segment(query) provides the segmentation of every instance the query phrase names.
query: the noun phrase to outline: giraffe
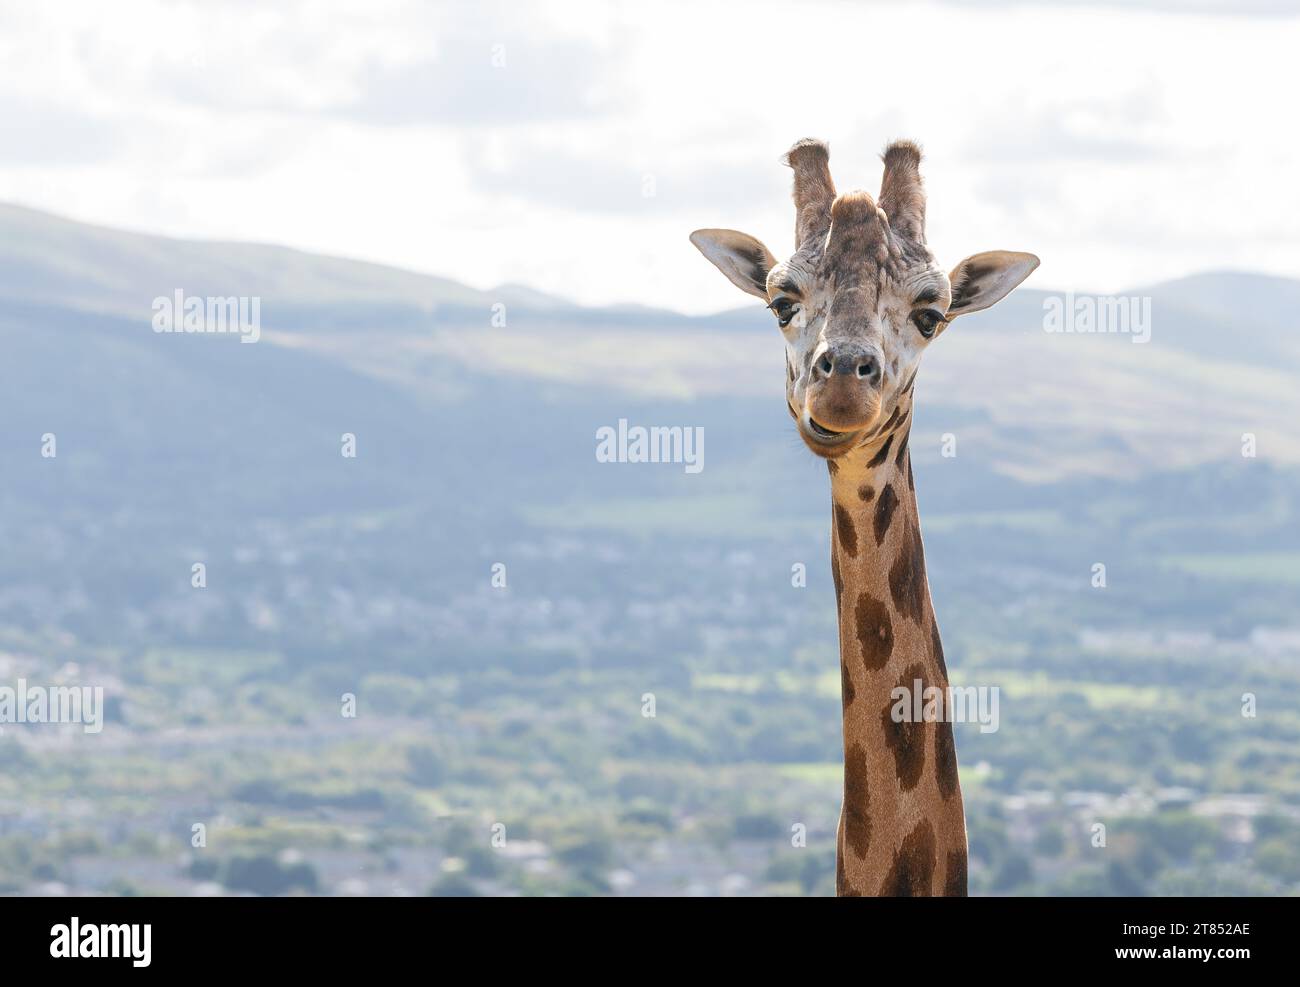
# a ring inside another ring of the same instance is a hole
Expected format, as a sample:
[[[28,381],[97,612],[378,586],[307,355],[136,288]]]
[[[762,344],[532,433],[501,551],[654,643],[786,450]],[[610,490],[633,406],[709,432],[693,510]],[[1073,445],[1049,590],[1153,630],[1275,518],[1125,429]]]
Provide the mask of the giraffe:
[[[915,379],[922,354],[959,316],[986,309],[1007,295],[1039,265],[1033,254],[997,250],[974,254],[946,274],[936,263],[925,241],[925,194],[920,174],[921,149],[907,140],[887,146],[878,201],[865,191],[835,193],[826,143],[805,138],[788,150],[783,162],[793,170],[796,251],[780,263],[760,240],[734,230],[702,229],[691,234],[691,242],[737,287],[762,299],[775,316],[786,346],[786,405],[806,446],[827,462],[832,495],[831,566],[838,611],[844,754],[842,806],[837,829],[836,894],[844,896],[961,896],[967,893],[967,841],[952,726],[945,714],[948,674],[927,582],[909,447]],[[915,694],[918,681],[927,704],[921,718],[907,716],[896,697]]]

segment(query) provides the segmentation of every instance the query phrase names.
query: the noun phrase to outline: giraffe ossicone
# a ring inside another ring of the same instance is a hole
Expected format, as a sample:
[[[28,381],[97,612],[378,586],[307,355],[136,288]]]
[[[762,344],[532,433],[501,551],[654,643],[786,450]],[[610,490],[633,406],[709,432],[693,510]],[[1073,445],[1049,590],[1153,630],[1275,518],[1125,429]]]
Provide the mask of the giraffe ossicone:
[[[793,145],[784,160],[794,173],[795,251],[779,262],[761,241],[735,230],[703,229],[690,234],[692,242],[735,286],[762,299],[776,318],[786,346],[786,405],[806,446],[827,461],[832,491],[831,565],[838,605],[844,737],[844,790],[837,840],[837,893],[841,895],[966,895],[967,841],[952,726],[947,716],[916,722],[893,715],[895,689],[920,687],[947,694],[948,676],[926,577],[909,446],[914,386],[922,353],[962,315],[986,309],[1007,295],[1039,265],[1033,254],[996,250],[972,255],[945,273],[925,244],[925,200],[918,145],[904,140],[887,146],[878,199],[865,191],[835,192],[826,143],[806,138]]]

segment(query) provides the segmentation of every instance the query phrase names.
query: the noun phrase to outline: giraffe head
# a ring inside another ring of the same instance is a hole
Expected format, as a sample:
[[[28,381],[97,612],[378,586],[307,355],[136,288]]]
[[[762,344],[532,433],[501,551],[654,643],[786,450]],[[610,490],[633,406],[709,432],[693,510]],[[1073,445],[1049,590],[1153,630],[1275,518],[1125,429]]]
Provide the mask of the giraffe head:
[[[878,201],[864,190],[837,195],[829,170],[827,144],[807,138],[793,145],[784,160],[794,173],[796,251],[781,262],[755,237],[732,230],[706,229],[693,232],[690,240],[735,286],[764,300],[775,316],[786,343],[786,396],[801,437],[816,454],[831,459],[848,455],[906,420],[920,356],[956,317],[990,307],[1019,285],[1040,263],[1035,255],[1000,250],[974,254],[945,274],[925,244],[925,196],[919,170],[921,152],[913,142],[894,142],[884,152],[884,173]]]

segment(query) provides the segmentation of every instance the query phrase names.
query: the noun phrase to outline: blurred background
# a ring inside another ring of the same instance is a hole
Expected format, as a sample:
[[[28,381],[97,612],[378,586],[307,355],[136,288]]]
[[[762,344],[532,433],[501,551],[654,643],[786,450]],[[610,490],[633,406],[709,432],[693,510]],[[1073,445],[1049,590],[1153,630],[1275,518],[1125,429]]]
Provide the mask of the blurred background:
[[[1027,285],[991,311],[960,320],[925,357],[912,442],[930,580],[954,682],[1000,688],[1000,728],[956,727],[975,894],[1280,894],[1300,890],[1300,363],[1296,136],[1279,122],[1300,26],[1285,4],[1259,3],[658,5],[310,4],[0,4],[0,684],[103,687],[105,726],[0,723],[0,894],[831,894],[840,785],[840,706],[826,470],[797,440],[782,401],[783,350],[770,313],[728,285],[685,239],[694,227],[739,227],[787,253],[794,235],[783,149],[806,135],[829,139],[838,186],[876,188],[885,141],[910,136],[926,145],[930,244],[944,265],[986,248],[1032,250],[1044,260]],[[704,428],[704,469],[596,461],[596,430],[619,423]],[[185,296],[258,299],[260,337],[153,331],[155,299]],[[1149,305],[1149,334],[1046,332],[1045,309],[1100,291]]]

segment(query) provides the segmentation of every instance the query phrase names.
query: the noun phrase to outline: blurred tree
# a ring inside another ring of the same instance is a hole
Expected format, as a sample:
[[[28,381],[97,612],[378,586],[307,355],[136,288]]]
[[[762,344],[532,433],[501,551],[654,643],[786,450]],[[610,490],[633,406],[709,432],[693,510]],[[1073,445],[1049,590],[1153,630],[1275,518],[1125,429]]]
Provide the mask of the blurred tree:
[[[461,872],[443,875],[429,889],[426,896],[437,897],[476,897],[480,894],[471,880]]]
[[[1033,872],[1032,863],[1029,857],[1019,851],[1012,850],[1005,855],[999,865],[993,879],[993,889],[997,891],[1009,891],[1021,885],[1030,883],[1033,878]]]
[[[318,877],[314,867],[305,861],[285,865],[269,853],[250,856],[238,856],[227,859],[220,870],[219,882],[231,890],[242,890],[265,896],[284,894],[295,890],[314,894],[318,889]]]
[[[435,788],[442,786],[446,781],[448,774],[446,762],[438,749],[431,745],[414,745],[406,750],[407,778],[418,787]]]

